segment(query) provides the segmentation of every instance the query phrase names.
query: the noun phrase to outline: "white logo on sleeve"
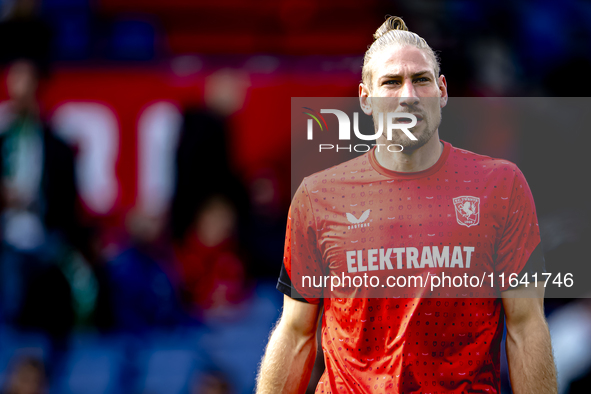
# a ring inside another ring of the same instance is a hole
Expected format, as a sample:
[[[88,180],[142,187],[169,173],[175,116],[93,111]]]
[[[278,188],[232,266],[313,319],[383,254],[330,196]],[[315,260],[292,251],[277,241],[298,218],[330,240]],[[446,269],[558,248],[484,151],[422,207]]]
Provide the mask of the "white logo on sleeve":
[[[367,220],[371,211],[371,209],[367,209],[369,210],[364,211],[359,218],[359,219],[354,216],[354,215],[350,213],[346,213],[347,220],[351,223],[355,225],[353,226],[348,226],[349,229],[353,228],[369,226],[369,224],[361,224],[363,223]]]

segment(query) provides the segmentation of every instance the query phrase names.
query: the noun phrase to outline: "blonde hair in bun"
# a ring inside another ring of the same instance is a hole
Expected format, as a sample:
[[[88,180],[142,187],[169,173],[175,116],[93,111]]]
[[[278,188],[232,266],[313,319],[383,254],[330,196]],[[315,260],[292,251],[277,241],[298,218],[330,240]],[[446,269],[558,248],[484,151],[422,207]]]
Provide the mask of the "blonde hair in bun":
[[[374,41],[369,47],[365,54],[362,72],[362,80],[365,85],[371,88],[372,76],[372,70],[370,66],[371,61],[374,55],[379,52],[392,45],[407,46],[412,46],[425,51],[433,64],[435,77],[439,76],[440,70],[439,61],[435,53],[423,38],[415,33],[408,30],[408,28],[402,18],[395,16],[389,16],[386,20],[376,31],[373,36]]]

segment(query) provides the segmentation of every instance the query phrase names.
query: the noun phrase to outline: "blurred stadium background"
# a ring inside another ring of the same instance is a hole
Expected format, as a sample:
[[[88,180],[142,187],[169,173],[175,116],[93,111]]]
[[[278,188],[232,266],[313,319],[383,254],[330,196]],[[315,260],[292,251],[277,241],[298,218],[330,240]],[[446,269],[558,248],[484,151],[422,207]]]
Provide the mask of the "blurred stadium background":
[[[0,390],[4,393],[219,393],[252,393],[256,371],[271,327],[279,315],[282,297],[274,288],[282,256],[286,214],[290,199],[290,97],[355,97],[364,51],[386,14],[399,15],[440,53],[451,97],[549,96],[584,97],[591,91],[591,3],[580,1],[402,1],[220,0],[212,2],[185,0],[1,0],[0,41],[3,83],[0,88],[0,230]],[[538,135],[534,130],[509,130],[485,136],[483,132],[442,137],[461,147],[515,161],[525,173],[536,199],[549,272],[565,271],[590,262],[583,242],[590,237],[588,193],[588,132]],[[546,300],[563,393],[588,393],[591,382],[591,303],[581,293],[581,298]]]

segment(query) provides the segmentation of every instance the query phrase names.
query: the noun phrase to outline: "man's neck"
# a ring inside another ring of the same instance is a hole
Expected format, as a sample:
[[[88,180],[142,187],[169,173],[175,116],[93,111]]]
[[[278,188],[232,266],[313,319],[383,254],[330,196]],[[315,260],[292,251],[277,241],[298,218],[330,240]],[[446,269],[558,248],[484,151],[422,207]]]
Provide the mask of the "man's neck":
[[[378,162],[381,166],[391,171],[404,172],[416,172],[425,170],[431,167],[437,162],[443,151],[443,144],[439,139],[437,130],[430,140],[424,145],[416,150],[393,153],[385,149],[376,150],[375,155]]]

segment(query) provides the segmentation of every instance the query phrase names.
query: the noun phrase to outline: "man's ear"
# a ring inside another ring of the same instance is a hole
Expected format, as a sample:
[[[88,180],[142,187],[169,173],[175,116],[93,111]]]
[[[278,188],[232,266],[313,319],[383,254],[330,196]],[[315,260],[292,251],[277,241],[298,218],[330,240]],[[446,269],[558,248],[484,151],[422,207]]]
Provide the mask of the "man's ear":
[[[360,105],[363,111],[366,115],[372,115],[373,112],[369,88],[363,83],[359,83],[359,91]]]
[[[440,75],[438,79],[438,84],[440,92],[440,99],[441,97],[440,104],[441,109],[447,105],[448,97],[447,83],[444,75]]]

